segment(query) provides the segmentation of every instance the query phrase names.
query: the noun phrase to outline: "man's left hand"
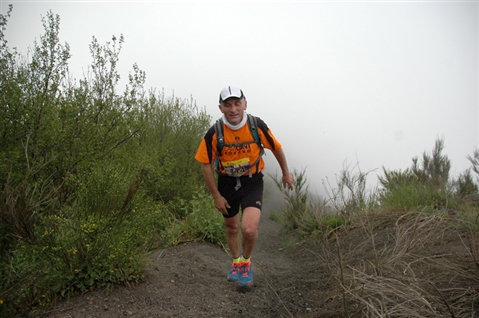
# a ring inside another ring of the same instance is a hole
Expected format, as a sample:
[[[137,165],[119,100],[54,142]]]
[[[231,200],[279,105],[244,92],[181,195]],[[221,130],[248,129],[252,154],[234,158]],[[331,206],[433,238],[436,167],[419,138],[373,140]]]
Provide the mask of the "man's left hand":
[[[282,179],[283,187],[285,188],[289,188],[291,190],[295,189],[294,188],[293,183],[294,181],[292,175],[289,173],[282,175]]]

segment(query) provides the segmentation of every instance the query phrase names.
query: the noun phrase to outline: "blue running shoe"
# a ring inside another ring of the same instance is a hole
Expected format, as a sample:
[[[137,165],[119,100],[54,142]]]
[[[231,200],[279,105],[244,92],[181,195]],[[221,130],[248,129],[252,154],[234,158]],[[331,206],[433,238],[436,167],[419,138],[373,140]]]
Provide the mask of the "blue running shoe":
[[[239,285],[242,286],[252,286],[253,282],[252,262],[243,262],[242,264],[240,273],[239,278]]]
[[[234,282],[238,281],[239,278],[242,265],[242,263],[238,262],[233,262],[231,268],[230,272],[228,273],[227,278],[228,280]]]

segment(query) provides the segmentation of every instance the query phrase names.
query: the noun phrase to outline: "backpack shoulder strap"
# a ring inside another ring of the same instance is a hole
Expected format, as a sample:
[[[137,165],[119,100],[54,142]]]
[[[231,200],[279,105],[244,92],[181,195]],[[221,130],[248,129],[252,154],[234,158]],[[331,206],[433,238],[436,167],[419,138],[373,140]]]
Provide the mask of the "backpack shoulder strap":
[[[262,152],[263,150],[263,146],[259,137],[257,121],[257,117],[253,116],[254,115],[247,114],[247,118],[250,131],[253,137],[255,142],[261,149]]]
[[[220,157],[224,144],[224,130],[223,121],[221,117],[220,119],[218,119],[214,125],[217,141],[217,157]]]

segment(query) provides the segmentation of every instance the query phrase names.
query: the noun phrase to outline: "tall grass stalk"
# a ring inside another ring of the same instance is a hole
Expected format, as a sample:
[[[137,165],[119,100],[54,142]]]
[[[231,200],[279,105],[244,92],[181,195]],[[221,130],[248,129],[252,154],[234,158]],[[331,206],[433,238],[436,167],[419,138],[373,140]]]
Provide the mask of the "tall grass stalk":
[[[273,179],[276,186],[281,192],[285,200],[286,205],[283,210],[283,218],[285,226],[289,229],[296,229],[300,226],[301,222],[310,206],[309,195],[309,187],[304,169],[300,171],[295,169],[292,174],[294,182],[293,185],[294,187],[292,191],[283,187],[282,179],[275,174],[269,176]]]
[[[364,172],[360,170],[359,163],[352,167],[351,167],[345,163],[342,170],[340,172],[336,177],[336,188],[330,183],[329,179],[323,180],[323,186],[328,198],[328,204],[338,215],[348,216],[356,213],[368,211],[374,209],[377,205],[377,196],[375,191],[371,191],[367,189],[367,176],[372,171]]]

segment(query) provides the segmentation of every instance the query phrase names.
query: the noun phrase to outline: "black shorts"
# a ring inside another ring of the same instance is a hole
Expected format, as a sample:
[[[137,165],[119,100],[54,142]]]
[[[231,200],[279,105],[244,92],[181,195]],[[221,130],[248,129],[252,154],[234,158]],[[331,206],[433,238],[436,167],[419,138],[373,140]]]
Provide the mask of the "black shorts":
[[[235,188],[237,184],[237,177],[221,176],[218,177],[218,189],[221,195],[228,201],[231,208],[227,209],[229,215],[224,215],[225,218],[229,218],[233,217],[239,213],[240,205],[243,212],[248,207],[255,207],[261,210],[262,209],[263,189],[263,176],[262,172],[252,175],[252,177],[246,176],[239,177],[242,186],[237,190]]]

